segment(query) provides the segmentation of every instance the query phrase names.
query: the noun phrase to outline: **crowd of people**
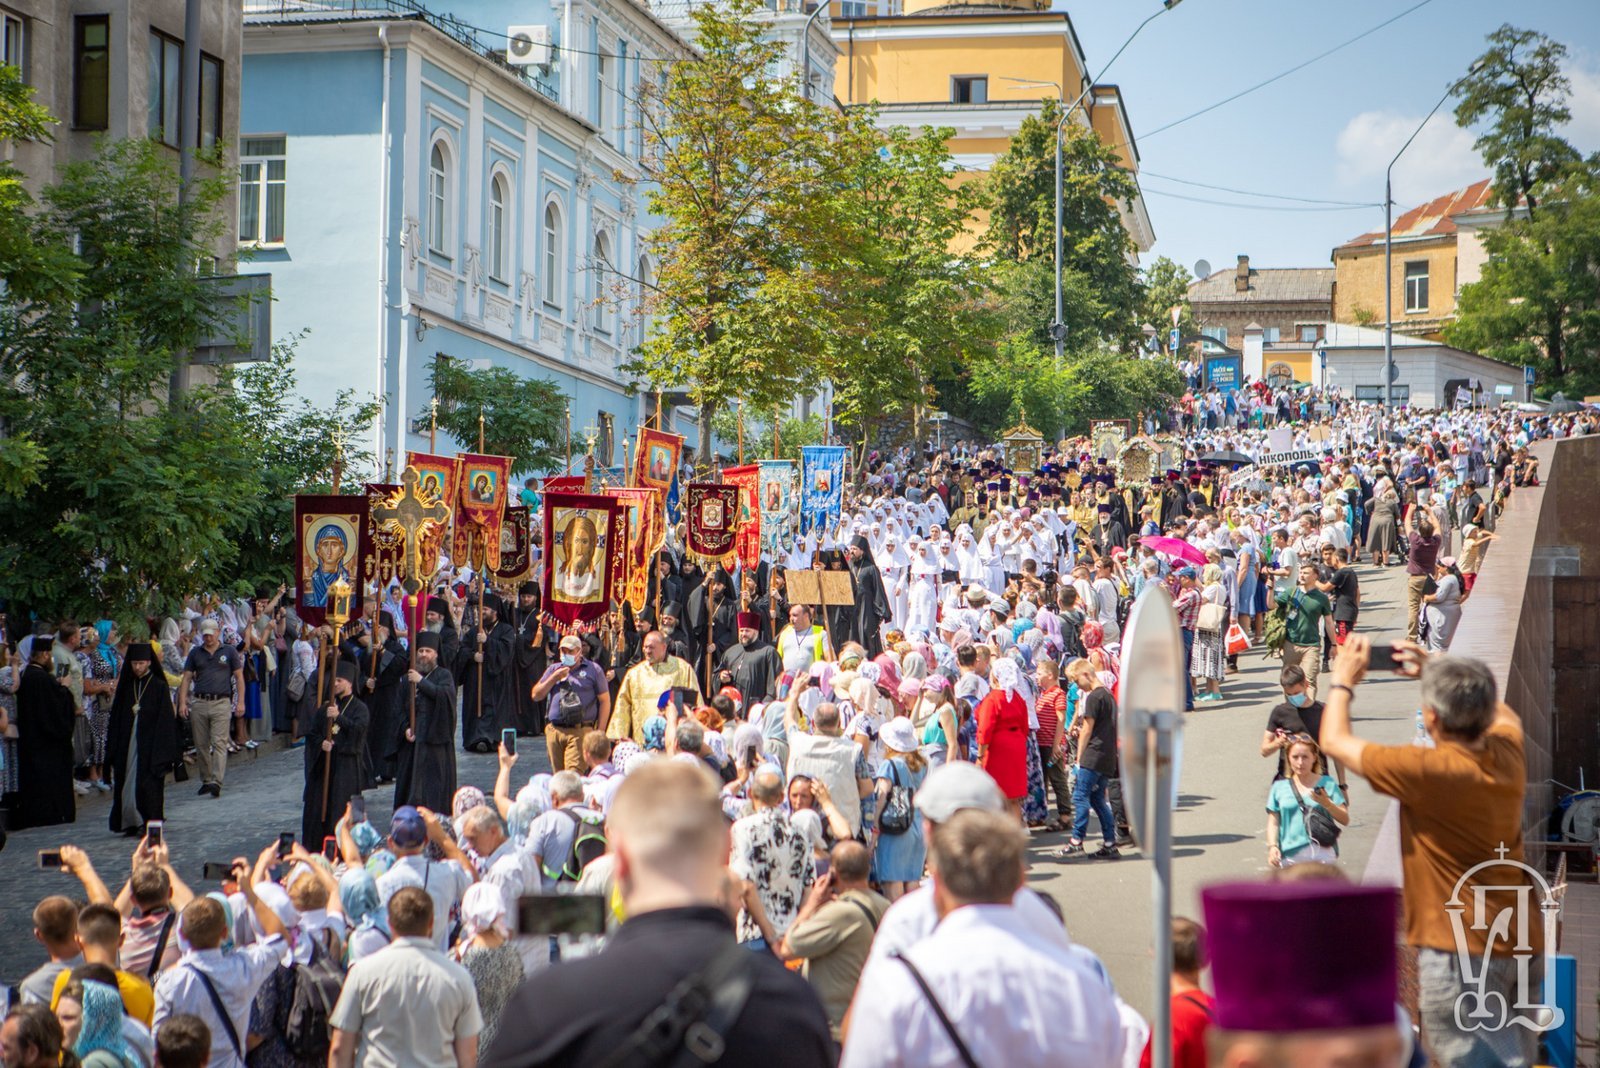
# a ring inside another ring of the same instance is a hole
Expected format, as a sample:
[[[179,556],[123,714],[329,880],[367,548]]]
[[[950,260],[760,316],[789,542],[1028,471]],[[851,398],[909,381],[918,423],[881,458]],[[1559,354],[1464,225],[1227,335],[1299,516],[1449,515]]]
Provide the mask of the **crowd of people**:
[[[1264,1063],[1339,1029],[1376,1064],[1403,1064],[1417,1044],[1396,1013],[1394,894],[1347,885],[1336,863],[1352,774],[1402,801],[1402,833],[1435,845],[1405,854],[1404,932],[1421,957],[1421,1036],[1437,1062],[1533,1064],[1526,1034],[1462,1034],[1446,996],[1464,988],[1437,889],[1506,842],[1520,856],[1521,728],[1484,667],[1447,650],[1507,496],[1539,478],[1525,448],[1538,437],[1593,433],[1597,419],[1458,409],[1389,419],[1351,403],[1324,419],[1192,419],[1173,467],[1134,481],[1091,440],[1066,441],[1021,472],[996,448],[962,446],[873,456],[834,521],[791,537],[756,569],[703,568],[668,537],[644,609],[610,632],[558,634],[542,625],[537,583],[500,597],[445,561],[421,630],[409,635],[394,594],[344,632],[301,625],[281,591],[243,605],[202,599],[129,642],[108,625],[34,627],[0,677],[13,827],[71,823],[79,794],[111,793],[111,830],[137,840],[115,895],[81,848],[62,844],[58,862],[83,888],[36,904],[33,927],[47,961],[20,983],[0,1040],[5,1065],[181,1066],[667,1064],[686,1054],[730,1064],[1139,1064],[1151,1036],[1093,953],[1069,935],[1071,909],[1025,885],[1029,833],[1065,835],[1048,857],[1073,864],[1113,860],[1130,844],[1120,793],[1116,698],[1128,670],[1119,645],[1129,605],[1149,588],[1173,598],[1190,664],[1187,712],[1224,702],[1238,656],[1275,656],[1284,700],[1271,710],[1260,752],[1278,764],[1266,799],[1270,880],[1206,891],[1203,917],[1174,921],[1173,1033],[1183,1063]],[[305,813],[299,838],[251,841],[197,893],[173,867],[161,834],[167,782],[198,779],[201,796],[223,797],[228,754],[278,735],[305,750]],[[1355,565],[1407,568],[1408,634],[1396,647],[1401,672],[1419,678],[1426,746],[1380,747],[1353,734],[1349,712],[1370,657]],[[814,567],[848,572],[853,605],[789,603],[786,573]],[[458,783],[458,749],[498,755],[492,790]],[[1238,461],[1268,452],[1278,432],[1324,458],[1286,466]],[[1320,997],[1322,1014],[1262,1016],[1261,997]],[[551,770],[526,777],[523,738],[543,737]],[[1330,953],[1342,960],[1337,990],[1304,962]],[[368,793],[393,784],[391,817],[368,816]],[[1448,783],[1477,782],[1469,813]],[[1183,404],[1157,421],[1183,426]]]

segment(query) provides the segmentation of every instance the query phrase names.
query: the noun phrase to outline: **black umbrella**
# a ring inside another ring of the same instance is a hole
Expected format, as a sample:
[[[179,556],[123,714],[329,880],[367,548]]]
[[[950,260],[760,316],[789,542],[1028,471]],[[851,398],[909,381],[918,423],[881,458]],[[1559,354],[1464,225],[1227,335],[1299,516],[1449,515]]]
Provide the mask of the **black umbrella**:
[[[1224,465],[1247,466],[1255,463],[1252,457],[1237,451],[1221,451],[1204,454],[1199,458],[1200,462],[1205,463]]]

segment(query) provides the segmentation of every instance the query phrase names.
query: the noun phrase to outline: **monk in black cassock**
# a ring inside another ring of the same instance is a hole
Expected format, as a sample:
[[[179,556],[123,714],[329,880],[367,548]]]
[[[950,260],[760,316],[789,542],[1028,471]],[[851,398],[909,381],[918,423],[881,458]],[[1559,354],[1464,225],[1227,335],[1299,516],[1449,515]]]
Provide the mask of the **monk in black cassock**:
[[[677,603],[668,603],[663,607],[661,615],[661,630],[667,642],[669,655],[681,658],[693,668],[698,662],[696,657],[700,647],[694,636],[683,624],[683,607]]]
[[[1180,487],[1177,472],[1170,469],[1166,475],[1165,484],[1161,492],[1160,501],[1159,522],[1164,532],[1176,523],[1180,522],[1187,516],[1187,503],[1184,490]]]
[[[542,607],[540,586],[536,582],[526,581],[519,588],[511,622],[516,636],[513,691],[517,702],[516,726],[519,736],[538,736],[543,734],[545,718],[545,701],[535,701],[531,695],[532,688],[543,675],[549,663],[549,651],[541,616]]]
[[[375,635],[363,631],[357,638],[344,641],[341,645],[342,654],[354,663],[358,670],[357,692],[370,713],[366,742],[367,748],[366,772],[362,785],[363,789],[394,781],[395,763],[401,736],[401,685],[408,663],[407,651],[395,635],[394,620],[391,612],[380,610]],[[375,641],[378,649],[377,664],[374,672],[372,649]]]
[[[438,634],[426,631],[417,636],[416,666],[406,674],[404,714],[409,718],[409,703],[415,693],[415,728],[404,727],[399,755],[394,808],[409,805],[426,807],[439,812],[449,811],[456,790],[457,774],[454,744],[456,705],[456,687],[451,671],[440,663],[440,639]]]
[[[16,699],[18,782],[19,795],[11,830],[75,822],[73,730],[78,709],[64,678],[58,678],[51,667],[53,639],[47,635],[33,638],[30,657],[19,681]]]
[[[481,753],[493,752],[499,744],[501,730],[516,727],[517,702],[515,692],[515,631],[504,618],[503,604],[498,596],[485,593],[482,603],[482,613],[477,626],[465,635],[456,662],[462,690],[462,744],[464,749]]]
[[[166,678],[149,642],[133,642],[128,647],[112,699],[108,730],[107,753],[112,785],[111,831],[142,838],[147,821],[164,819],[164,777],[180,758],[176,712]]]
[[[1127,547],[1127,535],[1125,527],[1118,521],[1114,509],[1106,504],[1097,505],[1097,521],[1092,534],[1093,541],[1099,554],[1108,557],[1114,549]]]
[[[719,653],[737,643],[737,624],[738,602],[732,577],[723,567],[719,566],[709,573],[705,581],[690,594],[686,607],[687,615],[684,621],[695,647],[697,658],[690,662],[698,678],[704,680],[706,672],[707,641],[711,646],[711,663],[715,663]]]
[[[884,652],[880,626],[892,617],[880,573],[874,561],[867,537],[858,534],[851,541],[848,552],[855,590],[854,612],[852,638],[863,646],[869,658],[874,658]]]
[[[309,723],[303,725],[306,734],[305,757],[306,780],[303,793],[302,844],[311,852],[319,851],[325,838],[334,836],[336,823],[344,815],[350,797],[362,792],[367,768],[367,734],[371,717],[367,706],[357,697],[358,669],[355,663],[342,659],[337,663],[331,698],[326,706],[312,709]],[[327,798],[325,809],[323,788],[325,768],[329,764]]]
[[[761,620],[755,612],[738,612],[738,643],[725,650],[720,661],[717,686],[731,685],[738,689],[747,709],[751,702],[763,702],[775,699],[777,680],[783,669],[777,649],[761,629]]]
[[[429,597],[426,603],[424,619],[424,628],[439,635],[438,651],[440,663],[449,666],[455,664],[459,655],[460,645],[460,637],[455,625],[449,603],[444,597],[435,595]]]

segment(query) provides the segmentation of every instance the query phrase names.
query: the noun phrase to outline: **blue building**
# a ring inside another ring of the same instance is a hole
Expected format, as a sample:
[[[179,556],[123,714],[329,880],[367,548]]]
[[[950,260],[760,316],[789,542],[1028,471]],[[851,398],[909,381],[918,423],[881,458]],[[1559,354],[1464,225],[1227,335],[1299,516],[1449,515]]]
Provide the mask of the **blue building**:
[[[252,268],[272,272],[279,332],[304,329],[296,365],[302,391],[323,398],[347,387],[384,399],[373,441],[379,456],[427,446],[428,374],[437,357],[549,379],[571,398],[573,437],[597,430],[600,462],[622,462],[622,443],[653,408],[654,397],[632,396],[618,368],[649,326],[636,312],[654,273],[644,240],[653,224],[635,179],[644,142],[636,101],[640,81],[665,75],[663,60],[691,54],[687,43],[632,0],[545,0],[474,3],[468,22],[428,12],[404,0],[246,0],[240,119],[239,237],[255,250]]]

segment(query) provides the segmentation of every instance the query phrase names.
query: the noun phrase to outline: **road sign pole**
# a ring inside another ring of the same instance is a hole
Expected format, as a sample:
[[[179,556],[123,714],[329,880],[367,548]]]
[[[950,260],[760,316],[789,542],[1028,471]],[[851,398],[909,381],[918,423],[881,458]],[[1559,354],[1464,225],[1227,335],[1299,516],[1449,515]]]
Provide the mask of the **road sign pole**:
[[[1172,909],[1172,803],[1177,722],[1180,712],[1148,712],[1154,737],[1150,752],[1152,758],[1148,778],[1151,795],[1148,800],[1148,810],[1151,814],[1153,946],[1156,963],[1152,1007],[1152,1068],[1172,1068],[1171,1033]]]

